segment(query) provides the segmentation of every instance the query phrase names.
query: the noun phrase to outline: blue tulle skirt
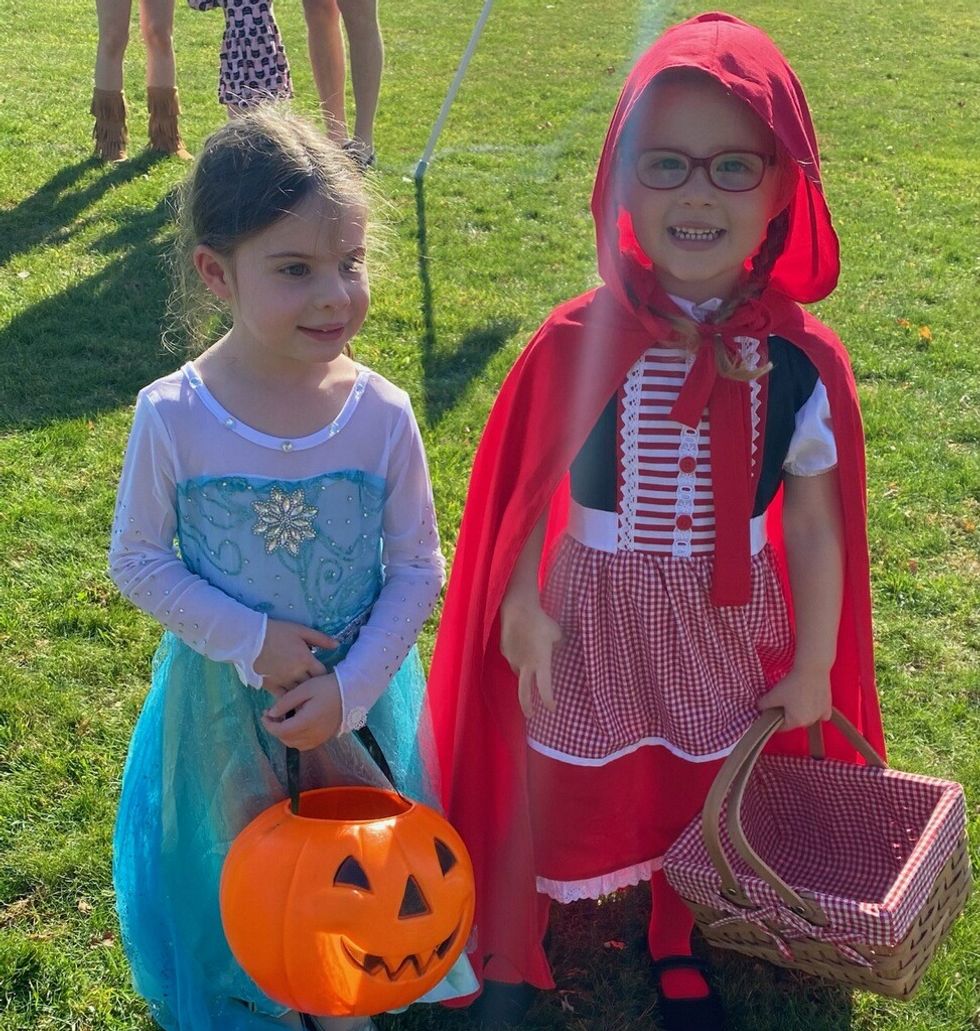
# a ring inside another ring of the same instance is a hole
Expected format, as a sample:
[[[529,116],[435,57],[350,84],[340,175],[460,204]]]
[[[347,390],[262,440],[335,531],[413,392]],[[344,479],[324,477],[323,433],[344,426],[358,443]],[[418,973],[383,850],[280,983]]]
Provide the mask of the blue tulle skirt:
[[[137,990],[147,1001],[153,1018],[168,1031],[247,1031],[298,1026],[296,1015],[264,995],[233,958],[221,928],[218,889],[223,859],[238,832],[269,805],[286,797],[285,747],[265,731],[258,716],[272,701],[270,694],[242,686],[232,666],[209,661],[167,633],[155,655],[152,685],[134,732],[125,768],[114,840],[113,872],[122,936]],[[436,799],[425,762],[430,740],[424,705],[424,677],[414,648],[369,717],[369,724],[388,761],[400,791],[430,805]],[[301,790],[334,785],[388,783],[357,737],[347,733],[301,755]],[[423,1001],[435,1001],[473,993],[477,986],[468,962],[462,957],[453,970]]]

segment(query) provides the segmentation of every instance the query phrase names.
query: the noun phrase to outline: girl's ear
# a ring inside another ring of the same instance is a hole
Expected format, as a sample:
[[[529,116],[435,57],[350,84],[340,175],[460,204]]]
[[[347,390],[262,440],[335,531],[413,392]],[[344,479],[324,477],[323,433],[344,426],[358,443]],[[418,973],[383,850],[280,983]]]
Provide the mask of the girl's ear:
[[[227,301],[232,300],[232,283],[230,273],[230,260],[205,245],[197,245],[193,252],[192,259],[196,270],[207,290],[220,299]]]

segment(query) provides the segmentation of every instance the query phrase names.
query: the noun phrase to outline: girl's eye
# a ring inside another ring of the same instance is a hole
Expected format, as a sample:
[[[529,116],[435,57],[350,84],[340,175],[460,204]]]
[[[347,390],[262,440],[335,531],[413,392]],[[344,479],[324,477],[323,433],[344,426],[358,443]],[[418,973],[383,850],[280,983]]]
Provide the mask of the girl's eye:
[[[344,273],[351,274],[359,274],[364,267],[364,256],[355,256],[345,259],[341,264],[341,269]]]
[[[652,171],[674,172],[685,169],[686,163],[682,157],[675,155],[666,155],[649,155],[646,163],[648,168]]]
[[[285,266],[280,269],[281,273],[289,277],[294,277],[299,278],[308,275],[310,271],[309,266],[303,263],[296,263]]]
[[[743,181],[761,180],[766,164],[765,158],[759,155],[746,153],[731,153],[720,155],[713,166],[713,174],[741,183]]]

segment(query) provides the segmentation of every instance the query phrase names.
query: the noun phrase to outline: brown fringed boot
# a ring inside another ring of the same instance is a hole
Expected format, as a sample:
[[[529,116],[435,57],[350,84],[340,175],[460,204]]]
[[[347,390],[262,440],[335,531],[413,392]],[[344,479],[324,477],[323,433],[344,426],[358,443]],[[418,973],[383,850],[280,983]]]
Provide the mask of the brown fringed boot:
[[[126,121],[126,105],[123,91],[105,90],[95,87],[90,110],[95,119],[93,130],[96,156],[105,161],[116,162],[124,160],[127,156],[126,148],[128,140]]]
[[[178,118],[180,111],[178,96],[176,88],[160,87],[147,87],[147,101],[149,116],[149,142],[152,149],[174,155],[183,160],[188,160],[192,157],[185,147],[178,128]]]

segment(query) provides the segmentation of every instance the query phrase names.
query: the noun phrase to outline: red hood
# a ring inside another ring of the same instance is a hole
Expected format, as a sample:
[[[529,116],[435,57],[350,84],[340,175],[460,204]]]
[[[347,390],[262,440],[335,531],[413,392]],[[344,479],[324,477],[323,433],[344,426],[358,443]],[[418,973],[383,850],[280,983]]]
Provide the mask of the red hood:
[[[624,288],[624,258],[620,250],[617,203],[612,176],[616,148],[635,104],[657,75],[672,68],[698,69],[713,77],[727,90],[744,101],[769,128],[801,172],[789,205],[790,219],[785,249],[774,265],[769,283],[791,299],[805,303],[821,300],[835,288],[839,272],[839,246],[822,190],[817,143],[806,100],[798,79],[768,36],[758,29],[725,13],[706,13],[667,30],[644,54],[628,77],[614,111],[601,154],[592,199],[600,276],[622,303],[627,303]]]

